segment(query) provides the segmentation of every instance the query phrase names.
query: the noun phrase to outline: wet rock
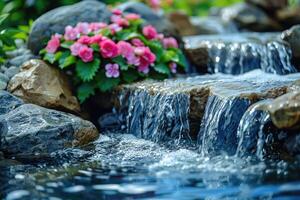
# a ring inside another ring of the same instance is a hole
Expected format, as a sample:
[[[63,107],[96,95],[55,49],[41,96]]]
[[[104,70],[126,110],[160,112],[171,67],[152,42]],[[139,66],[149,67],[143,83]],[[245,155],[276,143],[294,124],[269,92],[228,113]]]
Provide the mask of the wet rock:
[[[20,72],[11,79],[9,83],[8,90],[18,97],[29,103],[37,104],[44,107],[53,108],[61,110],[65,110],[71,112],[76,113],[80,112],[80,106],[76,98],[72,95],[72,91],[69,85],[66,77],[57,69],[47,64],[43,61],[39,60],[31,60],[23,64]]]
[[[8,58],[13,58],[27,54],[31,54],[31,51],[28,49],[22,47],[22,48],[17,49],[12,51],[5,52],[5,54],[6,54]]]
[[[257,0],[246,0],[249,4],[253,4],[254,5],[262,8],[266,10],[271,12],[275,12],[277,10],[282,9],[288,6],[288,0]]]
[[[98,132],[94,125],[89,122],[72,115],[57,111],[48,109],[31,104],[25,104],[20,106],[8,113],[0,116],[1,147],[1,151],[3,151],[5,155],[11,156],[12,155],[30,155],[47,154],[70,147],[85,145],[94,140],[98,137]]]
[[[19,73],[20,69],[17,67],[11,66],[13,67],[8,68],[5,72],[5,74],[8,78],[9,76],[9,80],[10,79],[15,75],[18,73]]]
[[[296,91],[289,93],[278,98],[273,101],[268,105],[267,109],[271,116],[272,121],[277,128],[282,129],[299,129],[300,127],[300,103],[299,105],[300,99],[300,91]]]
[[[98,119],[98,121],[100,128],[101,131],[111,130],[116,129],[120,129],[122,125],[122,120],[121,116],[116,113],[108,113],[106,114],[105,114]]]
[[[236,23],[240,29],[244,30],[244,29],[252,31],[262,32],[269,31],[277,31],[282,29],[282,27],[275,21],[271,18],[261,9],[250,4],[246,3],[239,3],[232,6],[222,9],[220,13],[221,16],[224,21],[232,21]]]
[[[173,23],[181,36],[197,35],[198,33],[195,26],[191,23],[190,18],[189,16],[182,12],[178,11],[177,12],[173,12],[171,13],[167,16],[169,20]]]
[[[295,61],[300,60],[300,43],[299,39],[300,35],[300,25],[296,25],[298,26],[294,26],[288,30],[284,31],[281,36],[281,37],[284,41],[288,42],[291,48],[293,57]]]
[[[86,0],[88,1],[83,1],[73,5],[61,7],[48,12],[37,19],[34,23],[29,37],[28,44],[29,49],[31,49],[34,54],[37,54],[43,47],[46,41],[52,34],[57,33],[63,33],[66,26],[69,25],[75,25],[79,22],[108,22],[111,14],[104,3],[99,2],[94,0]]]
[[[151,8],[144,4],[139,2],[125,2],[127,3],[120,4],[117,8],[125,12],[138,14],[145,20],[147,24],[150,24],[154,26],[158,31],[159,32],[163,33],[168,36],[173,36],[177,38],[180,42],[180,37],[177,29],[176,28],[166,17],[156,14]]]
[[[289,87],[295,80],[300,79],[300,74],[281,76],[263,73],[262,71],[258,70],[239,76],[235,76],[220,74],[199,76],[187,78],[182,78],[167,80],[162,82],[148,81],[120,87],[116,92],[118,94],[116,98],[118,100],[116,106],[120,112],[127,116],[126,121],[127,132],[142,138],[150,139],[156,141],[167,141],[171,138],[176,140],[189,139],[198,139],[199,144],[203,151],[212,154],[224,151],[230,154],[234,154],[238,144],[237,135],[237,130],[241,119],[244,113],[251,105],[258,101],[265,99],[278,97],[286,93]]]
[[[208,17],[193,17],[191,18],[191,22],[196,29],[197,35],[205,35],[216,34],[233,33],[237,33],[238,31],[238,29],[234,23],[230,21],[225,22],[219,17],[210,16]]]
[[[287,29],[294,25],[296,25],[300,23],[300,5],[297,6],[289,7],[288,7],[284,9],[279,10],[276,12],[276,16],[275,16],[277,21],[285,28],[283,29]]]
[[[291,64],[292,54],[290,47],[283,41],[279,38],[279,34],[275,33],[244,33],[242,34],[225,34],[221,36],[190,36],[184,38],[187,55],[192,63],[200,73],[214,73],[221,72],[227,74],[240,74],[248,72],[255,69],[261,69],[266,72],[277,74],[285,74],[297,72],[296,68]]]
[[[0,116],[8,113],[18,107],[25,103],[20,99],[14,96],[8,92],[4,91],[0,91]]]

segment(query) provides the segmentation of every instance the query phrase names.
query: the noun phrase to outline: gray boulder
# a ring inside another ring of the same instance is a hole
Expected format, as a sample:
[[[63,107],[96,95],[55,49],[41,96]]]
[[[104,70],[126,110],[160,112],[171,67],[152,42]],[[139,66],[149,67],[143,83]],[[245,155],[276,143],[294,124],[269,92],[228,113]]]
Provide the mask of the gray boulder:
[[[168,36],[172,36],[178,38],[176,39],[180,39],[179,33],[176,28],[166,17],[156,14],[151,8],[144,4],[139,2],[127,2],[123,4],[120,4],[117,8],[121,10],[126,13],[134,13],[138,14],[145,20],[147,24],[150,24],[154,26],[158,31],[158,32],[163,33]]]
[[[37,54],[43,47],[47,39],[49,39],[52,34],[57,33],[63,33],[66,26],[69,25],[73,25],[73,26],[79,22],[97,22],[99,21],[104,22],[108,22],[111,12],[107,8],[105,4],[94,0],[86,0],[88,1],[83,1],[73,5],[61,7],[48,12],[37,19],[34,23],[29,37],[28,44],[28,48],[32,50],[33,53]]]
[[[92,123],[81,119],[76,116],[53,110],[48,109],[32,104],[24,104],[9,112],[0,116],[0,139],[1,144],[0,149],[6,156],[35,155],[39,154],[44,155],[70,147],[85,145],[94,140],[98,137],[98,131]],[[13,97],[7,96],[11,98]]]

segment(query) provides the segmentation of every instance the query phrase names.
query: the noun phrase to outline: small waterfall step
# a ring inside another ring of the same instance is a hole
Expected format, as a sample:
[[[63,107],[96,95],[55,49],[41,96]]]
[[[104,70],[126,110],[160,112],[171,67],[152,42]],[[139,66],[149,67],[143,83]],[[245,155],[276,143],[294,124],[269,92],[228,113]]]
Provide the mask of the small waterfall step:
[[[236,75],[245,73],[257,69],[261,69],[266,72],[274,74],[278,74],[282,75],[297,72],[296,68],[291,64],[292,54],[290,46],[280,38],[280,33],[241,33],[237,34],[207,35],[194,36],[184,37],[186,52],[191,62],[196,68],[197,72],[207,73],[215,73],[219,72],[227,74],[232,74]]]
[[[238,130],[241,120],[249,107],[255,103],[265,99],[273,99],[287,93],[295,84],[297,80],[300,80],[300,73],[293,74],[282,76],[266,73],[260,70],[255,70],[240,76],[218,74],[171,79],[163,81],[146,81],[129,85],[124,85],[120,87],[115,92],[116,102],[116,107],[126,118],[125,123],[127,132],[142,138],[160,142],[172,140],[180,141],[185,139],[198,140],[200,150],[204,153],[215,154],[226,152],[234,155],[239,143]]]

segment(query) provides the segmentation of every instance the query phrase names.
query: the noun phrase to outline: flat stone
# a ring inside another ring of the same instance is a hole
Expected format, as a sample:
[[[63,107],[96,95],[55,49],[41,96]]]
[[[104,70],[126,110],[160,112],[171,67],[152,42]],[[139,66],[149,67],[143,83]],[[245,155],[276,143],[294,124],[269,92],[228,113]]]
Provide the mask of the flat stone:
[[[9,76],[9,79],[16,75],[18,72],[19,74],[20,68],[13,66],[9,68],[5,71],[5,74],[8,78]]]
[[[261,69],[266,72],[277,74],[285,74],[298,72],[291,62],[292,57],[292,53],[289,45],[280,39],[280,34],[276,33],[242,33],[238,34],[207,35],[205,35],[184,37],[185,45],[185,49],[191,63],[195,66],[197,71],[201,73],[214,73],[221,72],[227,74],[242,74],[255,69]]]
[[[34,21],[29,37],[28,42],[28,47],[34,54],[38,54],[40,50],[44,47],[47,40],[55,33],[63,33],[67,25],[75,26],[78,22],[108,22],[110,17],[111,13],[107,8],[105,4],[101,2],[93,0],[86,0],[72,5],[60,7],[50,11],[44,14]]]
[[[79,147],[95,140],[99,135],[95,126],[90,122],[81,119],[75,116],[58,111],[48,109],[32,104],[25,104],[20,106],[8,113],[0,116],[0,120],[1,144],[0,151],[3,151],[5,155],[10,156],[49,154],[70,147]]]
[[[72,90],[69,84],[66,76],[58,69],[45,63],[44,61],[40,60],[31,60],[23,64],[20,72],[11,79],[9,83],[8,90],[16,96],[22,99],[27,102],[39,105],[45,107],[76,113],[80,113],[80,106],[78,102],[76,97],[72,95]]]

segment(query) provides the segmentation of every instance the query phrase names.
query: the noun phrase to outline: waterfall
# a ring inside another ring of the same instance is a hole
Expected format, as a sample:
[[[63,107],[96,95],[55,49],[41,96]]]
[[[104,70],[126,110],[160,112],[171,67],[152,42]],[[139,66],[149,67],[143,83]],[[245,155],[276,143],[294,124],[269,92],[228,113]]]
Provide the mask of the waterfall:
[[[200,61],[195,60],[193,64],[199,65],[202,70],[212,73],[221,73],[237,75],[242,74],[257,69],[261,69],[265,72],[275,74],[283,75],[298,72],[291,62],[292,58],[292,52],[289,46],[285,43],[277,38],[277,34],[265,33],[267,34],[258,35],[254,33],[246,33],[236,36],[237,35],[207,36],[196,36],[186,37],[185,39],[187,51],[199,50],[203,54],[208,55],[208,59],[205,63],[202,58]]]
[[[218,154],[224,152],[231,155],[235,153],[237,145],[237,140],[236,133],[238,128],[238,124],[244,113],[251,104],[250,100],[239,98],[233,97],[227,98],[223,98],[219,96],[212,96],[209,97],[204,116],[201,125],[200,131],[198,135],[198,141],[200,148],[201,153],[204,155],[208,155]]]
[[[264,142],[266,139],[266,135],[264,131],[265,125],[271,121],[268,113],[263,110],[264,106],[272,100],[264,100],[255,104],[248,109],[245,113],[240,121],[239,126],[237,131],[237,135],[239,142],[236,154],[238,157],[242,157],[246,156],[255,155],[260,159],[263,159],[265,154],[264,149]]]

